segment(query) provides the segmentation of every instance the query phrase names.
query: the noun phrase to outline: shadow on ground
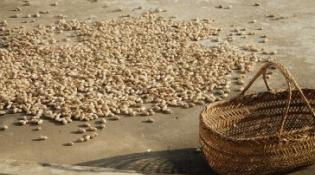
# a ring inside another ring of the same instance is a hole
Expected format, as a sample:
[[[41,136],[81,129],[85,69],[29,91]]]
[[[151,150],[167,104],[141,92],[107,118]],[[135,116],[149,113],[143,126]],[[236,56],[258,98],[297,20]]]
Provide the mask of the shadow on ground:
[[[181,149],[179,150],[170,150],[166,151],[150,152],[131,154],[92,161],[84,162],[76,164],[82,166],[87,166],[109,168],[113,168],[123,170],[133,170],[137,171],[141,173],[156,173],[179,174],[202,175],[210,175],[214,174],[209,167],[205,159],[202,154],[194,149]]]

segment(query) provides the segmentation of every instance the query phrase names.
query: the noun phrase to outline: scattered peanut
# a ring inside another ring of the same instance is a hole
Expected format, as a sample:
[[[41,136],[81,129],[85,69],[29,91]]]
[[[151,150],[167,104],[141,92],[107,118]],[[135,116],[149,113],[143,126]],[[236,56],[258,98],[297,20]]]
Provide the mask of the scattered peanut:
[[[38,140],[47,140],[48,138],[48,136],[40,136]]]
[[[156,121],[154,119],[149,117],[150,118],[148,118],[145,120],[143,121],[146,123],[154,123]]]
[[[97,127],[101,130],[105,128],[107,126],[104,124],[102,124]]]
[[[261,6],[261,4],[257,2],[252,5],[254,6]]]
[[[0,130],[7,130],[8,128],[8,126],[6,125],[4,125],[0,127]]]
[[[57,6],[58,4],[58,2],[54,2],[50,5],[53,6]]]
[[[248,23],[256,23],[258,21],[254,19],[255,20],[252,20]]]
[[[82,133],[86,133],[86,129],[82,128],[79,128],[77,131],[77,133],[82,134]]]
[[[73,142],[69,142],[64,144],[66,146],[73,146],[75,144]]]
[[[33,129],[36,131],[40,131],[42,128],[39,126],[38,126]]]

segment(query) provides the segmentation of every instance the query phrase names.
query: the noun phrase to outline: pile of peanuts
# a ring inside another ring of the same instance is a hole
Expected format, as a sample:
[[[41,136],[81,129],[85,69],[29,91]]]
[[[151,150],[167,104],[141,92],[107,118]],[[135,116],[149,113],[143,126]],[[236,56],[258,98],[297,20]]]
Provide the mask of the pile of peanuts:
[[[25,117],[18,122],[22,125],[29,124],[42,124],[45,119],[50,119],[66,125],[74,120],[87,121],[103,118],[118,120],[122,115],[133,116],[150,116],[157,112],[172,113],[171,107],[189,108],[199,104],[209,103],[228,97],[231,90],[232,72],[244,74],[252,69],[255,63],[261,60],[254,55],[242,53],[226,44],[220,44],[214,47],[208,47],[200,42],[219,35],[220,29],[212,27],[210,20],[178,20],[160,16],[152,12],[147,12],[137,17],[128,16],[102,21],[83,21],[59,19],[56,23],[48,25],[38,25],[35,29],[28,30],[21,28],[11,29],[7,28],[5,22],[0,22],[0,114],[13,113],[25,113]],[[238,74],[237,84],[241,85],[244,83],[243,76]]]

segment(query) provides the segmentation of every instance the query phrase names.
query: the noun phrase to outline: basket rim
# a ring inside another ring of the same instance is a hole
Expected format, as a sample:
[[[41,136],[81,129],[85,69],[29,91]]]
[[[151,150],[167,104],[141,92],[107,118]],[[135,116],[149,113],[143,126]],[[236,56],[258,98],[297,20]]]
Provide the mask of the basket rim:
[[[255,141],[253,142],[268,140],[279,140],[279,138],[277,134],[265,136],[259,136],[246,138],[242,138],[228,137],[218,132],[214,129],[205,124],[205,112],[209,109],[217,106],[223,104],[227,104],[231,102],[236,99],[233,97],[230,99],[228,99],[215,102],[209,104],[204,107],[200,114],[200,127],[204,126],[206,130],[207,130],[218,137],[227,141],[238,142],[244,142]],[[273,95],[277,93],[282,93],[287,92],[287,89],[277,89],[276,92],[265,91],[254,93],[248,94],[241,97],[237,100],[240,100],[244,98],[250,98],[254,96],[258,96],[264,94],[264,95],[268,94]],[[294,131],[283,133],[282,137],[285,137],[292,134],[296,134],[301,133],[307,131],[315,131],[315,126],[309,128],[296,130]],[[314,91],[315,94],[315,89],[307,88],[301,88],[304,92],[304,90],[309,91]],[[295,91],[297,90],[292,90]],[[290,140],[293,141],[295,140]]]

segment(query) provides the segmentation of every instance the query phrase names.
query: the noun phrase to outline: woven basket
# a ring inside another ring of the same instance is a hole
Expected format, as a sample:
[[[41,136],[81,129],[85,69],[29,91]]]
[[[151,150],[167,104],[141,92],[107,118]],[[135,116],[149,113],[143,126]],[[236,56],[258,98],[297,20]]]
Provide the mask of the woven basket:
[[[269,174],[289,171],[295,168],[312,164],[315,160],[315,134],[313,125],[315,121],[314,107],[315,107],[315,89],[301,89],[286,69],[278,63],[268,62],[263,66],[245,88],[242,93],[236,97],[228,101],[222,101],[210,104],[203,110],[200,116],[200,138],[201,148],[209,164],[213,170],[220,174]],[[272,67],[278,69],[286,79],[288,89],[284,91],[275,91],[270,89],[266,77],[267,69]],[[263,76],[264,81],[268,91],[249,95],[244,95],[245,93],[256,80],[259,76]]]

